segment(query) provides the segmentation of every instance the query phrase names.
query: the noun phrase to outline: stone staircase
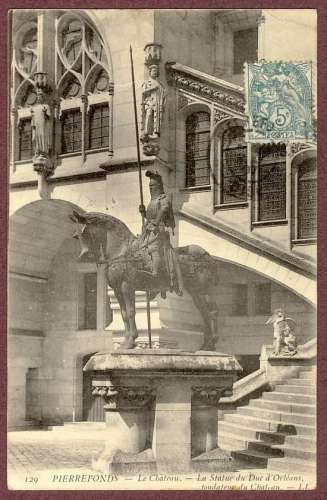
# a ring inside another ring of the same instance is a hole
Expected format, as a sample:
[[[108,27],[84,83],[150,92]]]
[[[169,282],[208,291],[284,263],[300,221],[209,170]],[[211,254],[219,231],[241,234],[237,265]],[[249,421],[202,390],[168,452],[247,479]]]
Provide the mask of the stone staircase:
[[[250,400],[248,406],[241,406],[233,413],[225,414],[223,420],[219,421],[218,440],[219,447],[230,452],[235,459],[248,466],[286,472],[299,472],[310,473],[315,471],[316,447],[316,404],[315,369],[301,369],[298,376],[276,384],[273,391],[263,392],[260,398]]]

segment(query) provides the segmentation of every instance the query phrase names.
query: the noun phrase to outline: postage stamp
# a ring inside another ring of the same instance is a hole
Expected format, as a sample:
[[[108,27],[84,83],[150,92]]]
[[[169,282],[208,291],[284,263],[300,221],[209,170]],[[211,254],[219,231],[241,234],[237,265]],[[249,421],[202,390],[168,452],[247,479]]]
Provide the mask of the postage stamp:
[[[262,143],[288,141],[294,142],[301,141],[310,141],[313,137],[312,96],[312,66],[310,62],[271,62],[263,60],[259,62],[246,64],[245,79],[247,113],[249,118],[249,129],[247,133],[248,142]]]
[[[317,146],[315,142],[312,111],[316,88],[311,86],[311,63],[262,61],[311,61],[315,75],[317,16],[313,9],[186,9],[86,8],[39,9],[14,9],[8,20],[8,78],[11,84],[0,95],[11,100],[8,130],[9,163],[0,173],[8,175],[8,302],[7,369],[8,489],[60,491],[65,499],[65,490],[133,490],[262,491],[294,491],[315,490],[322,457],[317,454],[316,377],[321,375],[321,362],[317,360]],[[246,133],[259,147],[246,144]],[[246,91],[243,86],[246,61]]]

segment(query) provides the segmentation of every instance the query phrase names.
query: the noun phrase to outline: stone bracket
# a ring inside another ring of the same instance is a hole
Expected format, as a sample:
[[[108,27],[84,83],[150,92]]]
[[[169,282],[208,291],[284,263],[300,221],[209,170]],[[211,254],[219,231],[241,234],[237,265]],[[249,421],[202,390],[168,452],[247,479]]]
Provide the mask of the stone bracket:
[[[109,410],[113,409],[135,407],[143,408],[150,403],[154,396],[154,389],[150,386],[126,386],[113,384],[110,380],[92,380],[92,388],[93,386],[92,395],[95,396],[99,396],[104,398],[106,402],[105,409]]]

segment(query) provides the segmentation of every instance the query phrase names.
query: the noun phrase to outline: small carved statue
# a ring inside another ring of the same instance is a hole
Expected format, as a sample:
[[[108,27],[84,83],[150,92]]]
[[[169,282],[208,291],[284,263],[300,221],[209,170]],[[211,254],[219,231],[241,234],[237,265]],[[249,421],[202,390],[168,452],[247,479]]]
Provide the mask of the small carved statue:
[[[295,323],[293,319],[289,317],[287,317],[285,312],[281,309],[276,309],[273,314],[268,320],[266,324],[273,324],[274,348],[274,355],[291,356],[297,354],[297,345],[296,338],[294,334],[294,327]]]
[[[143,91],[142,104],[142,132],[141,141],[146,143],[150,139],[157,139],[160,135],[160,130],[165,102],[166,92],[162,84],[158,81],[159,73],[159,69],[158,65],[151,65],[149,68],[149,79],[143,83],[142,87]]]
[[[140,211],[146,220],[141,237],[142,244],[146,247],[151,256],[152,262],[152,276],[156,279],[160,281],[160,269],[165,266],[169,276],[173,289],[175,280],[178,282],[176,293],[182,294],[182,280],[178,262],[170,243],[170,235],[166,228],[170,227],[173,231],[175,224],[171,201],[168,195],[165,194],[161,176],[156,172],[147,171],[146,176],[150,178],[149,188],[151,196],[151,200],[146,210],[144,206],[140,206]],[[165,296],[163,289],[161,293]],[[173,278],[176,276],[177,280]]]
[[[32,139],[34,151],[34,163],[40,163],[44,162],[48,159],[52,144],[52,120],[50,107],[44,100],[43,90],[37,88],[37,98],[36,103],[33,107],[32,112]]]

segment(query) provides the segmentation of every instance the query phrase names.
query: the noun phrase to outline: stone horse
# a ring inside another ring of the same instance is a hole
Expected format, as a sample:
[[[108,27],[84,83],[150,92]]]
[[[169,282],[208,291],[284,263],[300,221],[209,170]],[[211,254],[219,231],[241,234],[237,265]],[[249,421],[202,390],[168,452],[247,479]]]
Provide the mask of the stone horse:
[[[135,320],[135,291],[143,290],[149,292],[152,300],[163,286],[153,282],[153,278],[150,273],[144,272],[147,267],[145,251],[138,251],[139,238],[135,237],[124,223],[111,215],[93,212],[82,214],[74,210],[71,219],[78,224],[78,230],[74,236],[79,239],[82,246],[82,251],[79,258],[88,252],[92,253],[96,263],[105,265],[107,282],[114,292],[119,304],[125,328],[126,337],[122,347],[129,349],[135,347],[135,340],[138,336]],[[203,319],[204,327],[204,339],[200,350],[214,350],[216,341],[213,329],[213,318],[216,313],[215,308],[208,296],[208,288],[217,284],[217,261],[198,245],[190,245],[183,247],[175,248],[174,251],[177,257],[183,280],[183,287],[191,296]]]

